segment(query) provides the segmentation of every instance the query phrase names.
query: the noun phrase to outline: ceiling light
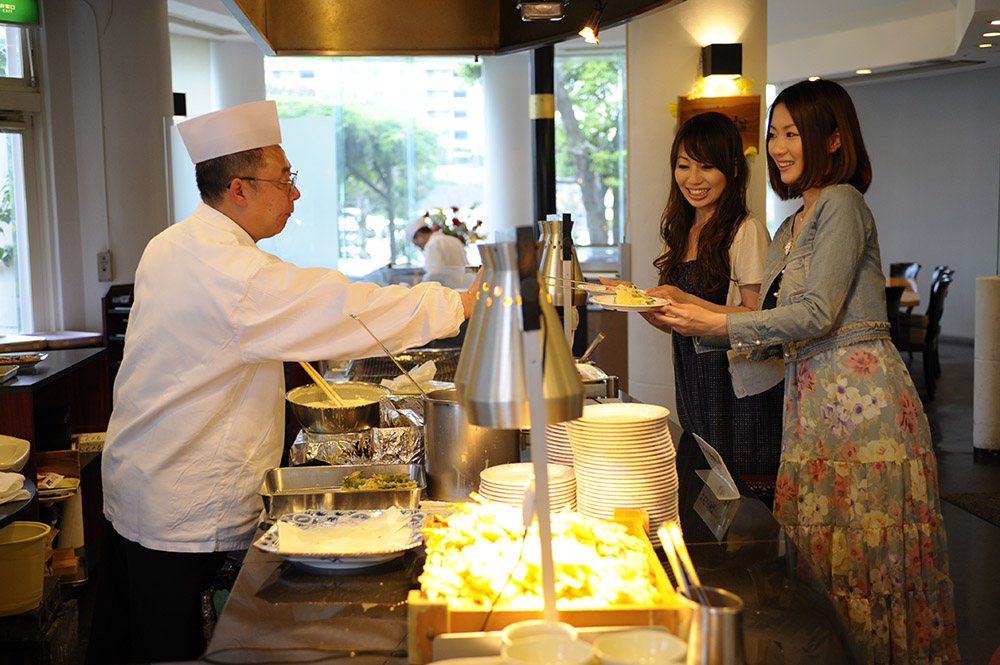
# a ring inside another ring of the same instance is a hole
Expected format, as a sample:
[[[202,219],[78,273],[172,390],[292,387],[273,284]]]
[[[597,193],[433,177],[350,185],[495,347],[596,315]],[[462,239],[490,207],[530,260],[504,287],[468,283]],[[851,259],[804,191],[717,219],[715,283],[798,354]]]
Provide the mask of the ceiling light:
[[[994,45],[991,43],[984,43],[977,46],[980,48],[990,48]]]
[[[988,32],[981,35],[985,38],[989,38],[1000,37],[1000,32]]]
[[[996,20],[991,21],[991,25],[1000,25],[1000,19]]]
[[[517,6],[520,9],[522,21],[547,20],[561,20],[564,16],[564,6],[565,4],[563,0],[521,0]]]
[[[856,71],[855,69],[855,74],[862,75],[872,74],[872,70],[870,69],[857,69]]]
[[[702,48],[702,73],[703,77],[716,76],[722,76],[736,79],[742,75],[742,43],[732,43],[730,44],[710,44]]]
[[[603,3],[598,2],[596,7],[590,14],[583,27],[579,32],[584,41],[588,43],[595,44],[599,43],[598,33],[600,25],[600,21],[603,13]]]
[[[820,79],[820,77],[818,76],[812,76],[808,77],[809,82],[810,81],[816,81]]]

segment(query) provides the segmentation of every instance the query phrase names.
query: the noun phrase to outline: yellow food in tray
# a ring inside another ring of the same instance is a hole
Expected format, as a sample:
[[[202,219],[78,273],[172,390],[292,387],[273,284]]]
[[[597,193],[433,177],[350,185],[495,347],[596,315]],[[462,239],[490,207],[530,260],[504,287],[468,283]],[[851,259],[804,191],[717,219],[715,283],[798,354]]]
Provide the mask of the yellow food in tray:
[[[436,517],[425,529],[426,563],[419,579],[423,593],[431,601],[445,601],[454,609],[487,609],[493,604],[507,608],[534,608],[542,606],[540,552],[536,525],[531,528],[525,541],[520,507],[493,505],[462,504],[454,514]],[[627,605],[655,605],[663,602],[647,553],[648,543],[633,535],[621,524],[591,518],[575,513],[554,513],[552,517],[553,549],[555,564],[557,604],[560,609],[602,608]]]
[[[647,295],[642,291],[633,286],[625,284],[620,284],[615,287],[615,303],[621,305],[651,305],[655,303],[656,299]]]

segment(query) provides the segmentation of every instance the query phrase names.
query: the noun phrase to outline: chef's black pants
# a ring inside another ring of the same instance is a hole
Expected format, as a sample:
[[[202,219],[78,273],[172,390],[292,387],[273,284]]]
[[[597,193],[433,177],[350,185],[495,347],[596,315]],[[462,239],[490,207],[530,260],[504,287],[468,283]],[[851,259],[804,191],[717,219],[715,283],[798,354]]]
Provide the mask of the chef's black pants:
[[[226,552],[196,553],[165,552],[146,548],[121,536],[109,522],[105,521],[105,547],[99,575],[96,609],[87,658],[88,663],[138,663],[197,660],[205,651],[206,645],[201,609],[201,598],[226,560]]]

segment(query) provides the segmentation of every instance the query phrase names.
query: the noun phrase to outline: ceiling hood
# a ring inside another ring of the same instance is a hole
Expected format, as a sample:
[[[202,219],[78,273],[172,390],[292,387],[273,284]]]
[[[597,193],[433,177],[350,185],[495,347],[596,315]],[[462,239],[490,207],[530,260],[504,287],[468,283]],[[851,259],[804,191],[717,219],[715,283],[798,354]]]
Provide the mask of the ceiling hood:
[[[487,55],[511,52],[574,38],[597,4],[597,0],[566,0],[564,19],[557,21],[521,21],[518,0],[222,0],[227,7],[266,55]],[[603,0],[604,8],[601,28],[613,27],[651,9],[678,4],[685,0]]]

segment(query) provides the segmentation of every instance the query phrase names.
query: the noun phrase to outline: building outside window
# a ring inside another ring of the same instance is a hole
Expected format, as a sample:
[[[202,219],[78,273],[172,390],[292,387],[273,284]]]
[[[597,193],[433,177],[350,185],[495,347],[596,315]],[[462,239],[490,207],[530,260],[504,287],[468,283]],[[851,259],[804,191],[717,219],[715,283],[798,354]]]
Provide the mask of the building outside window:
[[[260,243],[260,247],[298,265],[332,267],[356,279],[388,265],[402,266],[422,264],[420,252],[403,233],[408,223],[428,209],[458,207],[462,215],[483,218],[483,98],[478,66],[472,66],[472,59],[434,57],[374,58],[286,57],[265,59],[265,80],[268,98],[276,100],[282,127],[283,146],[299,176],[300,198],[284,232]],[[295,68],[312,76],[294,76]]]

